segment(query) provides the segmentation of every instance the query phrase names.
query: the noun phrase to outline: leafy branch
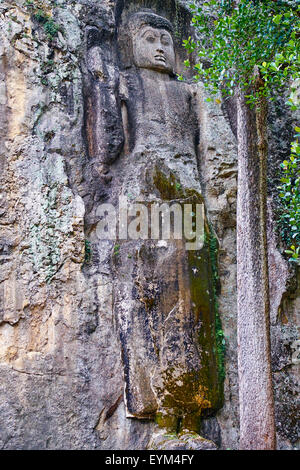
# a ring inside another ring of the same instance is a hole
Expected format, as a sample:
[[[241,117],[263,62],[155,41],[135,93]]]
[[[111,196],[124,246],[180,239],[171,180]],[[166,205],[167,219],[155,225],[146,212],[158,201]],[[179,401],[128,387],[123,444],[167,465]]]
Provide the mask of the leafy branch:
[[[191,53],[195,51],[199,59],[194,67],[195,71],[194,80],[201,80],[213,96],[220,91],[224,96],[233,95],[237,86],[248,96],[248,103],[255,104],[262,95],[273,101],[275,93],[280,91],[289,79],[295,80],[299,75],[299,43],[300,21],[299,17],[300,7],[296,2],[284,2],[268,0],[261,2],[250,0],[242,0],[236,5],[231,0],[223,1],[210,0],[199,6],[194,3],[190,4],[190,8],[193,14],[192,22],[198,34],[198,40],[194,40],[190,37],[184,41],[185,48]],[[254,90],[255,80],[254,70],[258,67],[262,80],[260,88]],[[190,62],[185,60],[185,65],[189,68]]]
[[[286,104],[294,111],[300,106],[297,96],[297,81],[299,88],[300,78],[300,47],[299,43],[300,29],[300,6],[298,1],[280,0],[241,0],[237,2],[230,0],[210,0],[203,2],[196,2],[189,4],[193,15],[192,22],[197,34],[197,41],[190,37],[183,43],[189,53],[195,53],[199,60],[194,66],[194,81],[202,81],[212,96],[220,92],[223,97],[232,96],[238,88],[244,95],[249,105],[258,109],[261,99],[275,100],[278,94],[282,93],[287,84],[291,84],[291,94]],[[300,263],[300,207],[299,184],[300,177],[299,130],[297,126],[296,140],[292,144],[291,156],[281,164],[282,176],[279,188],[279,196],[281,203],[279,223],[282,237],[290,248],[286,252],[293,262]],[[190,60],[185,60],[185,67],[191,67]],[[178,80],[184,80],[181,75]],[[206,101],[212,101],[211,96]],[[217,97],[216,102],[221,102]]]
[[[299,263],[300,259],[300,148],[299,144],[300,128],[296,127],[295,129],[297,133],[295,137],[296,139],[291,146],[291,154],[289,159],[284,161],[281,165],[282,173],[281,184],[278,188],[281,201],[279,224],[281,231],[281,236],[290,247],[289,249],[284,251],[290,256],[289,261]]]

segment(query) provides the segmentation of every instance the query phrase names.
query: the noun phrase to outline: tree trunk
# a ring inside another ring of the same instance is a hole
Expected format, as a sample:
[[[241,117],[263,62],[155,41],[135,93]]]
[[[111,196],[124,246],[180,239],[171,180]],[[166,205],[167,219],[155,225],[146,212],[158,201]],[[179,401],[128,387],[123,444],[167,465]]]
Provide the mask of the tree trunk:
[[[238,187],[237,210],[237,269],[238,301],[238,352],[239,374],[240,422],[240,449],[258,449],[267,450],[276,448],[276,441],[270,349],[269,294],[266,225],[266,197],[267,188],[266,179],[267,145],[266,120],[267,110],[266,102],[262,99],[256,110],[251,109],[245,102],[244,94],[240,93],[237,100],[238,114],[237,122],[238,130]]]

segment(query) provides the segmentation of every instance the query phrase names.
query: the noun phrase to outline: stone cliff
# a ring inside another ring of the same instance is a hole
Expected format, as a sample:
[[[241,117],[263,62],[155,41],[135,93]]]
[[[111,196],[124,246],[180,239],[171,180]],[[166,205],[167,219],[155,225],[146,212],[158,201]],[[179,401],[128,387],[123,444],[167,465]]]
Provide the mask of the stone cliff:
[[[0,3],[0,179],[0,449],[189,449],[238,448],[239,430],[236,325],[236,205],[237,177],[234,103],[208,103],[202,86],[176,80],[176,73],[182,73],[186,53],[180,44],[192,32],[186,0],[11,0]],[[298,339],[297,319],[300,309],[300,279],[280,253],[270,195],[269,248],[273,374],[279,449],[291,449],[299,445],[297,394],[299,371],[293,347]],[[144,207],[171,202],[179,209],[187,204],[195,219],[197,204],[203,208],[203,240],[194,250],[186,251],[183,239],[160,240],[99,238],[100,204],[117,207],[121,198]],[[284,157],[289,145],[288,127],[291,116],[278,111],[278,103],[270,113],[270,189],[278,159]]]

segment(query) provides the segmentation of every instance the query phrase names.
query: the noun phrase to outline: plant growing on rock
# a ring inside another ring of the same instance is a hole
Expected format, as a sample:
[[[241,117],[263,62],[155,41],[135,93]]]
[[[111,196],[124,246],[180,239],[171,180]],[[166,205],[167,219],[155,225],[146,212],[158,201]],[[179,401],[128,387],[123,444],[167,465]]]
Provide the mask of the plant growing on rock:
[[[299,264],[300,260],[300,148],[298,140],[299,136],[300,128],[296,127],[297,134],[296,139],[292,144],[291,149],[291,154],[289,159],[284,161],[281,165],[282,176],[281,179],[281,184],[278,188],[281,201],[281,214],[279,220],[281,231],[281,235],[288,245],[289,249],[285,251],[290,256],[289,261]]]
[[[84,262],[86,263],[90,263],[92,255],[92,253],[91,244],[89,240],[85,240],[85,247]]]
[[[44,5],[40,2],[34,3],[30,0],[27,0],[26,5],[27,9],[32,13],[32,19],[41,25],[42,25],[48,39],[51,40],[55,38],[61,29],[60,25],[57,24],[49,13],[45,9]]]

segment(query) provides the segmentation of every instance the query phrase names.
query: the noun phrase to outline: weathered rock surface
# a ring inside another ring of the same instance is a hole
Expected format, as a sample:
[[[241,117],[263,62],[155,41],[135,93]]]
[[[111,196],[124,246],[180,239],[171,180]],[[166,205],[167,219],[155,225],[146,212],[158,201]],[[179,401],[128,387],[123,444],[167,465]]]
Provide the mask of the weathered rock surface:
[[[217,450],[217,446],[212,441],[205,439],[201,437],[197,434],[192,434],[185,430],[176,435],[167,434],[162,431],[154,432],[153,436],[149,444],[148,449],[151,450]]]
[[[145,8],[169,20],[173,24],[176,51],[175,70],[180,73],[185,52],[179,46],[189,32],[189,17],[184,2],[150,0],[122,1],[35,1],[11,0],[0,3],[0,180],[0,449],[190,449],[237,448],[239,423],[236,351],[236,257],[235,239],[236,171],[236,142],[226,115],[218,104],[207,103],[202,88],[167,80],[167,74],[153,86],[153,74],[143,72],[142,87],[125,61],[130,56],[122,41],[122,28],[130,14]],[[208,222],[218,242],[218,283],[214,277],[207,245],[203,250],[201,291],[196,287],[197,300],[209,306],[205,334],[212,335],[208,347],[208,369],[203,367],[203,347],[196,347],[203,321],[195,325],[195,309],[187,293],[191,290],[191,273],[180,243],[170,242],[154,249],[156,242],[117,242],[99,242],[96,237],[97,208],[101,202],[116,202],[121,193],[132,200],[157,201],[183,199],[188,189],[204,198]],[[279,448],[298,446],[296,388],[299,374],[293,347],[298,338],[296,317],[300,310],[299,277],[291,286],[289,268],[277,249],[274,228],[270,223],[270,262],[271,270],[273,362]],[[215,293],[226,341],[226,370],[223,407],[215,351]],[[188,384],[169,391],[161,378],[172,360],[176,371],[170,377],[178,382],[180,368],[186,373],[200,373]],[[197,424],[201,438],[187,432],[169,437],[167,429],[159,429],[153,418],[157,412],[173,419],[156,419],[161,426],[178,427],[182,419],[189,430]],[[131,414],[144,418],[146,398],[151,396],[148,419],[127,418],[129,405],[124,400],[124,385],[133,388]],[[199,423],[199,401],[208,400],[199,389],[200,384],[208,389],[215,404]],[[182,413],[185,404],[173,405],[185,392],[185,386],[190,387],[183,400],[192,404],[187,413]],[[150,368],[156,378],[153,391],[149,391]],[[151,323],[152,338],[145,336],[146,320]],[[132,357],[126,378],[125,352]],[[126,322],[129,308],[138,313]],[[162,106],[166,117],[165,122],[159,122]],[[149,352],[154,343],[160,352],[160,362],[156,350]],[[167,395],[173,398],[166,414]],[[126,329],[126,347],[120,340]],[[167,316],[177,304],[173,317]],[[134,282],[137,296],[131,295]],[[190,356],[183,348],[189,346]]]

